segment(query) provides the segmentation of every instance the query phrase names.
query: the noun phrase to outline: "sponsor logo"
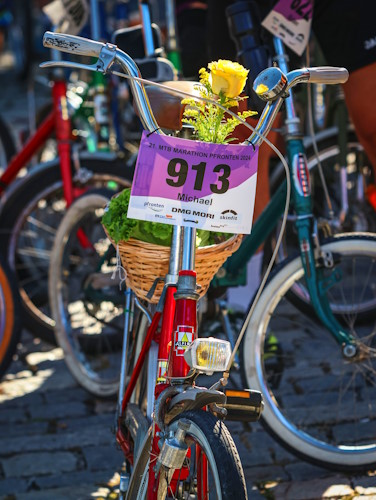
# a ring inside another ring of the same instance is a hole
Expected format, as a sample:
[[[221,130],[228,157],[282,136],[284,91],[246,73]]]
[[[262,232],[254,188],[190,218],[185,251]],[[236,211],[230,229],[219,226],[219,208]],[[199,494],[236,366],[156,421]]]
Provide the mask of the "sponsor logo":
[[[144,203],[144,207],[156,212],[160,212],[164,209],[164,205],[163,204],[148,202],[148,201]]]
[[[238,215],[236,211],[231,209],[229,209],[222,212],[221,211],[220,219],[223,220],[238,220]]]
[[[177,356],[183,356],[185,351],[188,347],[193,341],[194,337],[194,331],[193,327],[189,326],[179,325],[176,330],[174,334],[174,350]]]

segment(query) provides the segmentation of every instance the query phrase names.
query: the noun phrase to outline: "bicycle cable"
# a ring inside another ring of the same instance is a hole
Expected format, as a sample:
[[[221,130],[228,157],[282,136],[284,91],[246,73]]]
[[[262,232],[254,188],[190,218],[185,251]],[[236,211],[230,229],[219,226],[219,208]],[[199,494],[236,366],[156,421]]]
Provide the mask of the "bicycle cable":
[[[308,115],[308,126],[310,135],[312,140],[312,144],[316,160],[320,178],[324,192],[324,194],[329,212],[330,219],[334,219],[334,212],[328,189],[325,177],[323,172],[323,168],[319,157],[319,153],[316,139],[314,130],[314,126],[312,108],[313,103],[311,86],[307,84]],[[310,62],[310,58],[309,45],[307,45],[306,52],[306,66],[308,67]]]

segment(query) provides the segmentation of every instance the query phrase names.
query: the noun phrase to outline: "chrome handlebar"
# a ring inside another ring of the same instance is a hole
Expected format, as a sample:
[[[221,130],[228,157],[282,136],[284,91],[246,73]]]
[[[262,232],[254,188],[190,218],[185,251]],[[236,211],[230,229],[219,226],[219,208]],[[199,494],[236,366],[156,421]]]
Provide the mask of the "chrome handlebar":
[[[76,36],[50,32],[46,32],[43,39],[43,45],[64,52],[80,55],[98,57],[97,63],[93,65],[84,65],[73,62],[57,62],[42,63],[42,67],[52,66],[81,67],[96,71],[107,72],[115,61],[121,66],[123,70],[130,78],[130,85],[143,127],[151,132],[163,134],[156,121],[151,109],[150,103],[143,84],[133,78],[143,78],[137,66],[131,57],[112,44],[99,42]],[[263,70],[254,80],[254,90],[259,97],[267,102],[255,129],[246,142],[255,146],[260,144],[271,128],[275,118],[285,98],[292,87],[303,82],[332,84],[345,83],[348,78],[348,72],[345,68],[327,67],[306,68],[290,71],[285,75],[277,66]]]

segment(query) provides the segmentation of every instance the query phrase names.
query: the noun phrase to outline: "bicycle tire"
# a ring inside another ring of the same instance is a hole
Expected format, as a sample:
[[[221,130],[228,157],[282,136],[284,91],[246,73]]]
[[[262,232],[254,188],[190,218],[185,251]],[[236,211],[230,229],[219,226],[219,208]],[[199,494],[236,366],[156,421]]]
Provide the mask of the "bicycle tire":
[[[236,447],[230,433],[224,423],[216,418],[210,413],[199,410],[183,412],[168,425],[168,430],[176,431],[179,421],[183,420],[191,426],[187,432],[188,440],[192,441],[202,449],[206,456],[212,473],[208,478],[213,477],[213,485],[215,489],[216,496],[202,496],[202,498],[220,498],[224,500],[237,499],[246,499],[247,495],[244,474]],[[150,432],[133,470],[127,494],[127,500],[140,500],[146,498],[147,490],[149,462],[151,443],[151,432]],[[196,478],[197,470],[189,478],[193,483]],[[159,500],[163,500],[164,496],[158,497]],[[186,462],[186,466],[190,467],[190,464]]]
[[[35,167],[23,178],[19,179],[10,186],[5,197],[0,202],[0,251],[6,258],[11,268],[15,272],[21,297],[21,301],[25,326],[36,336],[52,344],[56,344],[54,336],[54,322],[50,315],[48,299],[48,274],[49,256],[55,232],[65,212],[66,207],[62,191],[62,183],[59,166],[59,159]],[[90,188],[112,187],[114,193],[125,187],[130,187],[133,174],[133,165],[128,165],[124,159],[110,155],[97,153],[92,155],[82,155],[80,163],[85,175],[80,178],[73,173],[74,185],[84,191]]]
[[[115,282],[102,284],[102,289],[91,284],[97,275],[106,271],[108,278],[116,268],[116,255],[111,244],[107,238],[100,221],[103,209],[111,197],[105,192],[94,192],[90,191],[74,201],[65,214],[56,233],[50,259],[49,280],[49,292],[51,313],[55,321],[55,335],[58,345],[63,349],[65,361],[70,371],[79,384],[92,394],[99,397],[111,397],[118,392],[124,317],[124,297]],[[83,231],[86,239],[90,241],[90,246],[84,248],[79,239],[79,230]]]
[[[261,420],[266,429],[285,447],[303,459],[328,468],[346,471],[366,470],[376,465],[376,441],[375,437],[376,413],[376,384],[373,377],[376,372],[376,313],[370,325],[357,324],[356,305],[375,293],[376,273],[376,235],[362,233],[337,236],[324,242],[321,246],[324,251],[332,251],[335,256],[335,272],[342,272],[342,276],[328,273],[328,279],[336,277],[327,292],[331,301],[352,301],[353,307],[350,316],[348,303],[342,319],[355,337],[359,348],[359,354],[351,360],[343,358],[341,347],[318,321],[312,320],[286,298],[287,293],[296,282],[304,277],[300,255],[293,257],[280,264],[274,271],[260,297],[246,331],[242,346],[242,375],[245,386],[262,391],[265,405]]]
[[[0,379],[5,373],[11,363],[19,341],[21,332],[21,323],[19,311],[19,299],[14,278],[7,264],[0,257]]]

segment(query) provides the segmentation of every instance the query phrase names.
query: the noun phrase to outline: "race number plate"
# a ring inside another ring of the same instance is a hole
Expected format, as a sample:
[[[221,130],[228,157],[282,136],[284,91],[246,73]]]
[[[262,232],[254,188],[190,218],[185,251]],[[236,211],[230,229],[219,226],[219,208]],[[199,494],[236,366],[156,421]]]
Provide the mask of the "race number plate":
[[[229,233],[250,233],[252,222],[256,185],[258,149],[254,151],[253,146],[212,144],[143,132],[132,188],[128,212],[128,217],[143,220]]]
[[[309,40],[313,10],[313,6],[314,0],[279,0],[276,4],[273,9],[262,22],[263,26],[274,35],[278,37],[290,48],[299,55],[303,54]]]

